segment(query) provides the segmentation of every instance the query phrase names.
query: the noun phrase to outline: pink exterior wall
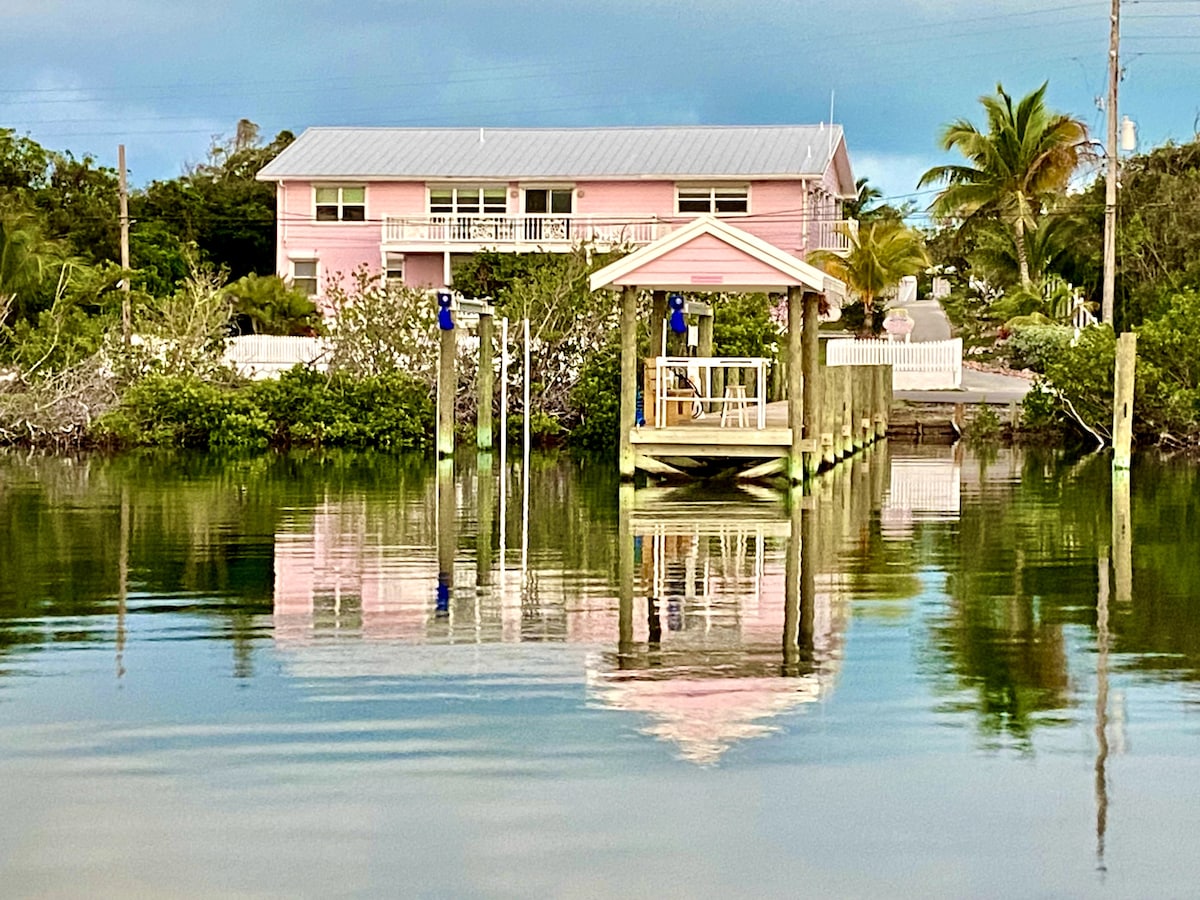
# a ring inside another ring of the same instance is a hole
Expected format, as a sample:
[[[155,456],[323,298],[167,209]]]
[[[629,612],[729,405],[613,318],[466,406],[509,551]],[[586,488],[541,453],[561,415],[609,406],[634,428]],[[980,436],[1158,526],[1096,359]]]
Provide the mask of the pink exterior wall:
[[[649,262],[614,283],[635,285],[650,288],[660,285],[671,286],[691,283],[699,286],[756,284],[783,287],[796,283],[775,268],[736,249],[711,234],[702,234],[679,247]]]
[[[417,287],[429,287],[438,288],[445,287],[444,278],[444,258],[442,253],[405,253],[405,283],[410,286]]]
[[[292,259],[318,259],[321,292],[332,278],[345,277],[365,263],[373,272],[381,270],[383,249],[383,221],[386,216],[428,216],[427,187],[424,182],[391,183],[373,182],[366,185],[366,220],[362,223],[315,223],[312,182],[296,181],[278,185],[277,270],[284,277],[290,276]],[[806,250],[806,216],[829,222],[841,215],[833,196],[839,189],[836,170],[832,165],[822,180],[750,181],[749,213],[722,217],[732,224],[763,239],[786,252],[802,257]],[[676,181],[580,181],[575,183],[574,213],[579,216],[625,218],[657,218],[671,228],[694,218],[675,214]],[[440,246],[424,252],[408,244],[404,249],[406,282],[412,286],[444,287],[443,251]],[[522,208],[521,183],[510,182],[507,200],[509,214],[518,214]],[[470,252],[468,247],[454,252]]]

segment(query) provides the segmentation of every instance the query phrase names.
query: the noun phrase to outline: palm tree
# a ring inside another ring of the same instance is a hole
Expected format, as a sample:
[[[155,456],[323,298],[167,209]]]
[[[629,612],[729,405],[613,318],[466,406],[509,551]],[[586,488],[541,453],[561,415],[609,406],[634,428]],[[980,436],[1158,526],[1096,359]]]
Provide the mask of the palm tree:
[[[939,142],[944,150],[959,149],[969,164],[933,167],[921,177],[918,187],[946,184],[929,209],[937,216],[962,218],[964,224],[976,218],[997,217],[1013,230],[1021,283],[1027,287],[1031,282],[1025,232],[1035,228],[1045,199],[1062,192],[1082,158],[1088,153],[1087,127],[1082,120],[1047,110],[1044,101],[1047,82],[1014,105],[1011,97],[998,84],[996,95],[980,97],[987,119],[987,132],[982,132],[972,123],[962,118],[945,127]]]
[[[11,310],[23,315],[28,312],[28,295],[38,289],[57,259],[54,249],[42,236],[35,220],[31,214],[17,209],[0,209],[0,325]]]
[[[920,273],[930,264],[922,234],[893,218],[862,223],[857,228],[841,226],[842,233],[848,238],[849,250],[844,255],[828,251],[811,254],[810,260],[830,274],[846,283],[847,287],[862,300],[866,323],[871,321],[875,299],[897,283],[903,277]]]

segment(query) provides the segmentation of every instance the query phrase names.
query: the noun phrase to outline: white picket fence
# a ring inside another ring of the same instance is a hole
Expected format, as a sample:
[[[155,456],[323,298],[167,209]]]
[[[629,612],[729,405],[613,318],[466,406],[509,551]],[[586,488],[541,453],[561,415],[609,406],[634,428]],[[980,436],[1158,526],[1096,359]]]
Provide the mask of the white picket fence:
[[[328,368],[329,343],[321,338],[265,335],[248,335],[227,339],[224,355],[225,362],[244,377],[258,380],[275,377],[297,365],[305,365],[323,372]]]
[[[893,390],[931,390],[960,388],[962,379],[962,339],[944,341],[909,343],[873,340],[836,339],[827,342],[826,363],[831,366],[891,364],[893,370]]]

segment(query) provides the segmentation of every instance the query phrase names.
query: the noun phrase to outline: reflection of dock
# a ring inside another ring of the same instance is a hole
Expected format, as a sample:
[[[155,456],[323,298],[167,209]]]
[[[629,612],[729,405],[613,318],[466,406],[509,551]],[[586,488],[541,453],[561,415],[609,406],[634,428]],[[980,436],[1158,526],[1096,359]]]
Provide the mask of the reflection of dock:
[[[546,494],[554,514],[529,517],[542,532],[529,538],[529,569],[521,575],[512,537],[507,558],[499,551],[487,504],[496,498],[491,469],[430,483],[425,496],[374,508],[363,500],[328,500],[311,510],[294,510],[275,537],[275,638],[285,658],[308,671],[314,666],[333,677],[422,671],[418,659],[442,658],[405,648],[417,645],[559,643],[586,645],[586,681],[593,702],[645,716],[642,732],[673,743],[682,759],[711,764],[736,742],[773,731],[780,714],[819,700],[831,690],[841,660],[848,604],[837,561],[847,542],[861,540],[883,493],[886,458],[878,447],[834,470],[786,496],[751,486],[690,485],[637,491],[623,485],[615,546],[610,523],[581,516],[564,481]],[[496,648],[486,658],[520,667],[522,654]]]

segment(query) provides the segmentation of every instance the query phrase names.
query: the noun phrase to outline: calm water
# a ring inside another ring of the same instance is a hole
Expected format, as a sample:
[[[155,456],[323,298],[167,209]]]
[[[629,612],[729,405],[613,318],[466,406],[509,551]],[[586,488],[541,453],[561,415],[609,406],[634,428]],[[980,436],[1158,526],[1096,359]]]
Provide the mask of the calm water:
[[[534,458],[525,528],[518,471],[500,481],[468,459],[452,474],[422,461],[305,455],[225,463],[200,458],[88,460],[0,457],[0,896],[872,896],[1175,896],[1200,894],[1194,851],[1200,829],[1200,470],[1140,460],[1130,483],[1113,485],[1105,459],[881,447],[817,483],[806,497],[726,488],[620,491],[609,470],[564,459]]]

